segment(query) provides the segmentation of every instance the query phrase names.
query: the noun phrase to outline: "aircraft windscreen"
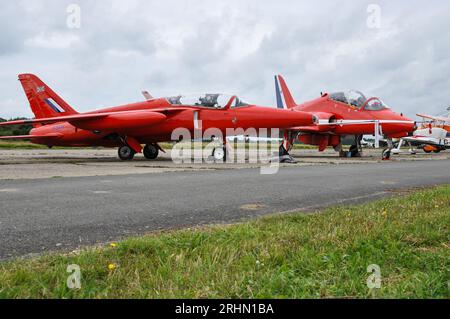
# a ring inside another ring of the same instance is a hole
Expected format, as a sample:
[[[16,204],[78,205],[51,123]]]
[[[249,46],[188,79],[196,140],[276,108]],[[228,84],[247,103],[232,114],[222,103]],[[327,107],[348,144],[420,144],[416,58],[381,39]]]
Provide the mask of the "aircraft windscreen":
[[[168,97],[167,100],[170,104],[174,105],[195,106],[212,108],[219,109],[224,108],[228,103],[233,95],[223,94],[201,94],[199,95],[183,95]],[[248,105],[249,104],[240,99],[237,96],[231,107],[239,107]]]
[[[351,90],[347,92],[339,92],[330,94],[330,99],[339,102],[354,106],[355,107],[359,108],[363,106],[367,99],[364,94],[358,91]]]
[[[371,111],[377,111],[385,109],[386,109],[390,108],[384,104],[379,98],[372,98],[370,99],[369,99],[364,108],[364,110]]]

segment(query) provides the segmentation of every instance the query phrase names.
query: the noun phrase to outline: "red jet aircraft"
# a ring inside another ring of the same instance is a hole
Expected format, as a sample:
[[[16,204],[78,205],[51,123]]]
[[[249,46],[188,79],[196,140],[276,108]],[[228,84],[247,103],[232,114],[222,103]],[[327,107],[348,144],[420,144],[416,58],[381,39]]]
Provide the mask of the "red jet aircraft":
[[[317,99],[301,104],[295,102],[282,76],[278,75],[275,80],[277,103],[277,108],[285,108],[314,114],[316,118],[314,125],[302,126],[286,131],[284,143],[280,148],[280,154],[287,162],[293,159],[288,155],[296,138],[306,144],[318,146],[319,151],[323,151],[330,145],[343,156],[349,154],[354,157],[361,156],[362,149],[360,143],[363,136],[367,134],[375,135],[377,147],[379,147],[379,138],[383,135],[388,139],[388,148],[383,150],[383,159],[389,159],[393,147],[392,138],[400,138],[412,134],[416,127],[416,123],[412,120],[394,112],[378,98],[374,97],[368,98],[358,91],[341,92],[329,94],[323,94]],[[348,153],[342,151],[342,140],[344,136],[354,136],[354,142]]]
[[[284,129],[313,124],[314,119],[311,113],[302,112],[257,106],[245,103],[236,96],[229,96],[221,94],[206,94],[194,97],[184,96],[177,96],[165,98],[153,98],[147,92],[143,92],[147,101],[108,108],[86,113],[78,113],[49,87],[33,74],[21,74],[19,78],[36,119],[13,121],[0,123],[0,126],[30,124],[34,126],[29,135],[0,137],[0,139],[30,139],[33,143],[45,145],[49,147],[58,146],[84,147],[89,146],[119,147],[118,154],[121,160],[132,160],[135,154],[143,151],[144,155],[147,159],[156,159],[161,149],[157,142],[170,141],[172,133],[177,128],[186,128],[193,134],[194,130],[198,128],[200,120],[202,132],[210,128],[217,128],[223,132],[225,146],[227,128],[243,129],[277,128]],[[226,158],[226,149],[224,145],[217,154],[212,153],[215,158]],[[146,144],[144,148],[140,144]]]

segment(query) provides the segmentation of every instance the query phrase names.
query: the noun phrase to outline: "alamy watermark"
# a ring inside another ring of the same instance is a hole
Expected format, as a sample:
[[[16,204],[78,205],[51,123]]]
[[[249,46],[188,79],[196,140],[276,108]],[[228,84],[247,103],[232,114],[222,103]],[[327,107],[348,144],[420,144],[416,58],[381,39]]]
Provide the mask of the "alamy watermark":
[[[381,273],[381,269],[379,265],[375,264],[372,264],[367,267],[367,272],[371,274],[368,277],[366,282],[369,289],[380,289],[382,280]]]
[[[68,289],[81,289],[81,270],[80,266],[75,264],[72,264],[67,267],[66,271],[71,274],[67,277],[66,285],[67,284]]]
[[[367,8],[368,18],[367,16],[366,24],[369,29],[380,29],[382,25],[382,13],[381,6],[377,4],[369,4]]]
[[[76,4],[71,4],[67,6],[66,11],[68,15],[66,20],[66,24],[69,29],[80,29],[81,27],[81,9],[80,5]]]
[[[198,124],[192,133],[188,128],[178,128],[172,131],[171,139],[179,142],[174,145],[171,151],[171,155],[172,161],[176,164],[188,163],[192,164],[211,163],[261,163],[260,172],[264,175],[276,174],[279,169],[279,151],[280,143],[279,138],[280,134],[279,129],[270,129],[270,134],[268,129],[263,128],[257,129],[253,128],[249,128],[245,130],[241,128],[227,128],[224,132],[217,128],[210,128],[202,130],[202,122],[198,120]],[[255,142],[243,143],[237,143],[237,137],[243,137],[245,142],[253,138]],[[205,146],[203,141],[209,141]]]

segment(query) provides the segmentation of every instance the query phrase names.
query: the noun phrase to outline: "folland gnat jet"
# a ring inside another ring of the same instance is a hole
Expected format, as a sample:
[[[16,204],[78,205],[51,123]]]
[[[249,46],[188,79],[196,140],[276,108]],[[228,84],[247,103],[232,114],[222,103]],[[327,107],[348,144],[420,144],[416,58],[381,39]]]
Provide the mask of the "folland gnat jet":
[[[424,120],[418,130],[414,132],[413,136],[405,137],[401,139],[395,153],[400,153],[402,145],[405,143],[409,144],[411,155],[416,153],[412,147],[422,148],[425,153],[439,153],[442,151],[450,148],[450,113],[449,117],[441,116],[435,116],[420,114],[416,114]]]
[[[49,146],[83,147],[92,146],[117,147],[120,160],[130,160],[138,153],[143,152],[146,159],[156,159],[161,149],[158,142],[171,141],[173,131],[178,128],[184,128],[193,133],[197,129],[205,131],[212,127],[223,132],[223,143],[221,147],[214,150],[212,155],[217,159],[226,158],[226,129],[268,129],[277,128],[284,129],[313,124],[314,119],[311,113],[264,107],[246,103],[238,97],[219,94],[205,94],[193,97],[180,95],[166,98],[154,98],[147,92],[143,92],[147,101],[108,108],[86,113],[78,113],[48,86],[33,74],[20,74],[19,78],[36,119],[1,122],[0,126],[30,124],[34,126],[29,135],[0,137],[0,139],[29,139],[34,143]]]
[[[284,142],[280,149],[280,155],[288,161],[290,160],[289,152],[296,139],[305,144],[318,146],[318,151],[324,151],[328,146],[332,146],[341,156],[350,156],[354,157],[361,156],[361,138],[366,135],[375,135],[375,147],[379,147],[380,139],[384,136],[387,141],[388,147],[383,150],[382,157],[385,160],[389,159],[394,145],[392,139],[409,136],[415,129],[416,123],[412,120],[391,110],[377,97],[368,98],[360,92],[354,91],[321,94],[317,99],[300,104],[296,103],[282,76],[278,75],[275,80],[277,107],[291,109],[296,111],[309,112],[315,115],[316,119],[314,125],[301,126],[285,131]],[[354,143],[350,148],[349,152],[343,152],[342,141],[345,136],[354,136]]]

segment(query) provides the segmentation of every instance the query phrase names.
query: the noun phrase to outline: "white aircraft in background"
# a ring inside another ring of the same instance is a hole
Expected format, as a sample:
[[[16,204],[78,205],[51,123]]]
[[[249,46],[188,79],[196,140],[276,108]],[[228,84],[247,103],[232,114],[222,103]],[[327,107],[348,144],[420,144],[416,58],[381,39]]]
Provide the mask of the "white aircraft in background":
[[[427,153],[431,153],[432,152],[437,153],[450,148],[450,112],[449,116],[433,116],[421,114],[416,115],[424,119],[423,125],[419,129],[415,131],[412,137],[406,137],[401,139],[397,148],[392,152],[396,154],[400,153],[402,145],[406,142],[410,145],[410,153],[415,155],[416,151],[411,148],[414,146],[421,148]],[[450,107],[446,109],[450,111]]]

